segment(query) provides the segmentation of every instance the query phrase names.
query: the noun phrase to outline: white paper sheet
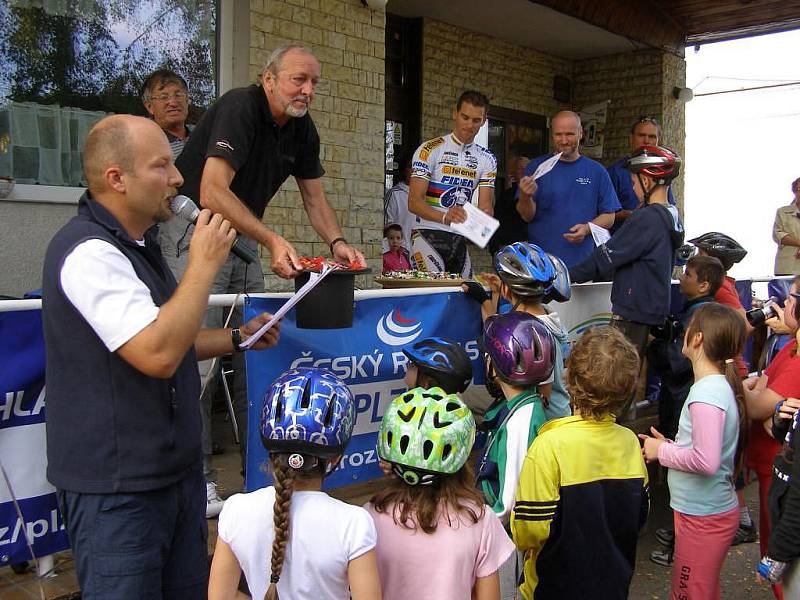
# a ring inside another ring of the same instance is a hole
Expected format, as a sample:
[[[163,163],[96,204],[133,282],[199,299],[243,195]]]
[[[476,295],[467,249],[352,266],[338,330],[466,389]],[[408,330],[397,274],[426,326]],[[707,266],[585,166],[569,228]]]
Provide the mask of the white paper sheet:
[[[597,225],[592,222],[588,222],[588,223],[595,245],[599,246],[605,243],[609,240],[611,236],[609,230]]]
[[[330,273],[337,268],[326,264],[324,264],[319,274],[312,272],[310,274],[309,280],[276,311],[272,318],[250,337],[239,345],[241,349],[246,350],[253,345],[277,322],[306,295],[315,287]]]
[[[467,214],[467,220],[462,223],[454,223],[450,225],[451,229],[470,240],[481,248],[485,247],[492,236],[499,226],[499,221],[481,210],[470,203],[465,203],[463,207]]]
[[[561,151],[550,158],[540,164],[535,171],[533,175],[534,179],[538,179],[552,170],[561,158],[562,154]]]

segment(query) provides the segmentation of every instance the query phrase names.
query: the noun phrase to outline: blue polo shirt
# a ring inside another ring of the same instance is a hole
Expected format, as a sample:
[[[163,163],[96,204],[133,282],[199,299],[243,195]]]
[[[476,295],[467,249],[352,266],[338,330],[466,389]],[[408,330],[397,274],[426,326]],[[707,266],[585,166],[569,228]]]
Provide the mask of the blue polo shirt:
[[[601,164],[581,155],[578,160],[571,162],[559,161],[551,171],[537,180],[538,189],[534,197],[537,207],[534,219],[528,226],[528,240],[559,257],[570,267],[576,264],[591,254],[595,247],[592,237],[588,235],[580,244],[569,243],[563,236],[572,226],[590,221],[603,213],[613,213],[622,209],[608,173]],[[532,175],[538,166],[553,155],[543,155],[531,161],[525,171],[525,175]]]

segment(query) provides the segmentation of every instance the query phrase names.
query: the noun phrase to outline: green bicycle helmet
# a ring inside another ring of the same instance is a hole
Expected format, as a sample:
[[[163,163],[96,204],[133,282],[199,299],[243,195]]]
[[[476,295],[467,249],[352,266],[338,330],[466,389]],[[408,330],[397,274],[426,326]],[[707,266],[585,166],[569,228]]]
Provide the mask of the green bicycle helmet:
[[[454,394],[447,394],[439,387],[429,389],[415,388],[395,398],[388,407],[382,421],[378,437],[377,450],[380,458],[391,463],[395,473],[409,485],[431,485],[441,475],[455,474],[466,463],[474,442],[476,430],[474,418],[469,408]]]

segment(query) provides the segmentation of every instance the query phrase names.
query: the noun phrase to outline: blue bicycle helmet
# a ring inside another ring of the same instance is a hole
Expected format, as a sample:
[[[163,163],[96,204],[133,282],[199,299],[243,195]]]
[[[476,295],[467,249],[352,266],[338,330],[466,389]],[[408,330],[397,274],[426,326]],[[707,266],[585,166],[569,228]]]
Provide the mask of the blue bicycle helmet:
[[[328,371],[316,368],[297,368],[285,372],[274,381],[265,395],[261,416],[261,435],[263,444],[268,451],[278,453],[299,453],[318,457],[329,458],[342,453],[350,439],[355,422],[355,408],[352,394],[347,386],[337,377]]]
[[[549,287],[545,291],[542,301],[544,303],[548,303],[554,300],[558,302],[567,302],[571,297],[571,282],[568,269],[565,263],[558,257],[549,253],[547,255],[550,259],[553,265],[556,276]]]
[[[542,296],[549,285],[556,277],[556,272],[552,262],[547,254],[538,246],[523,242],[515,242],[499,250],[494,257],[495,270],[500,278],[517,297],[529,297]]]
[[[431,337],[419,341],[407,348],[402,349],[404,353],[419,370],[435,379],[443,387],[453,391],[452,393],[460,393],[466,390],[472,380],[473,374],[472,365],[466,352],[459,344],[446,338],[438,337]]]

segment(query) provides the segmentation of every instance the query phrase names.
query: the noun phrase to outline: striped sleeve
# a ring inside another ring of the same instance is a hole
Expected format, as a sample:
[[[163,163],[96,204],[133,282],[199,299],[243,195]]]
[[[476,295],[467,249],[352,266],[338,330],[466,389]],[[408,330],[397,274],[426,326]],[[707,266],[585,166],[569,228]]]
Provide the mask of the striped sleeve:
[[[497,174],[497,162],[494,155],[487,151],[483,167],[479,175],[478,187],[489,187],[494,188]]]
[[[560,469],[552,448],[544,435],[536,439],[530,449],[523,465],[511,518],[511,526],[513,539],[518,549],[535,562],[537,556],[549,537],[551,524],[555,517],[560,497]]]
[[[493,510],[504,524],[508,524],[521,471],[527,454],[531,439],[535,436],[537,429],[533,427],[535,402],[520,407],[511,417],[506,425],[503,452],[498,458],[499,480],[500,487],[497,502],[492,506]]]

